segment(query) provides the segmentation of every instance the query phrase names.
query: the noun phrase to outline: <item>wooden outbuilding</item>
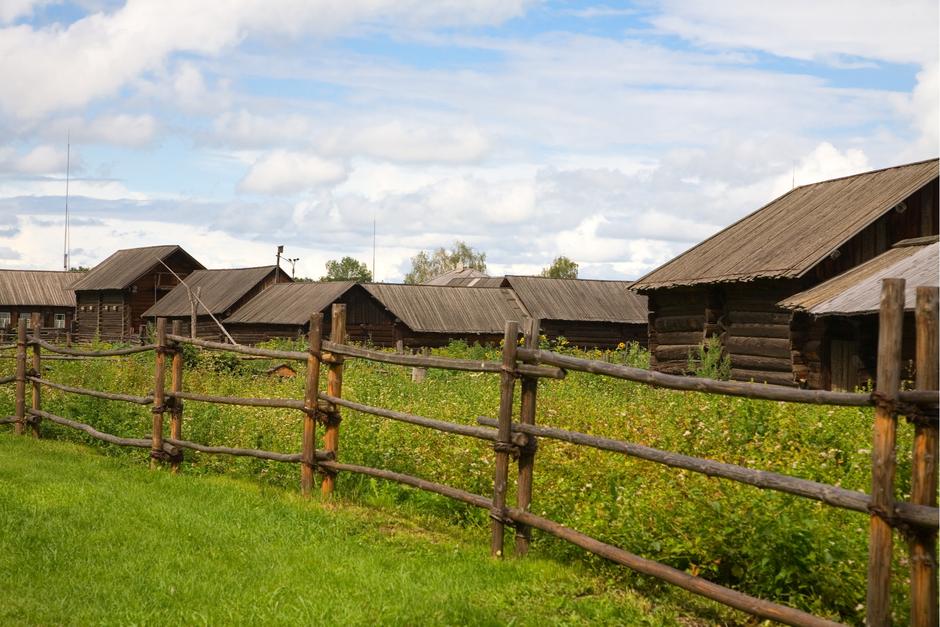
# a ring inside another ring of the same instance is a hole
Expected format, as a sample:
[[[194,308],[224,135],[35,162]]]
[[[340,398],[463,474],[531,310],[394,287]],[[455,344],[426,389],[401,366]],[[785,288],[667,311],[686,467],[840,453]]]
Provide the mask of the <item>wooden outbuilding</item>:
[[[502,286],[511,289],[531,316],[541,320],[541,332],[553,340],[563,336],[571,345],[586,348],[615,348],[622,343],[636,342],[645,347],[647,343],[647,298],[631,290],[632,282],[624,281],[549,278],[532,276],[505,276]]]
[[[359,285],[352,281],[331,282],[297,283],[272,285],[240,307],[224,321],[225,327],[238,343],[252,344],[275,338],[300,338],[308,332],[310,315],[316,311],[324,314],[323,338],[329,338],[332,304],[337,303],[347,304],[347,336],[351,341],[368,342],[385,346],[394,344],[394,319]]]
[[[15,329],[21,316],[26,318],[28,328],[32,328],[34,319],[39,318],[44,338],[62,336],[72,328],[76,304],[74,291],[70,287],[78,274],[60,271],[15,270],[1,269],[0,274],[0,336],[0,343],[4,343],[15,334]]]
[[[248,301],[276,282],[291,283],[292,279],[273,265],[247,268],[195,270],[186,277],[163,298],[147,310],[142,317],[151,322],[161,316],[171,321],[180,319],[183,335],[190,335],[191,319],[196,316],[196,337],[218,341],[225,341],[225,335],[212,317],[221,322]]]
[[[177,276],[184,278],[195,270],[205,267],[177,244],[119,250],[81,276],[72,286],[76,296],[76,335],[84,341],[96,337],[108,341],[137,341],[146,329],[145,312],[179,284]]]
[[[916,288],[920,286],[937,286],[940,282],[940,245],[936,236],[901,241],[888,251],[828,281],[780,301],[780,306],[795,313],[791,324],[794,362],[805,368],[808,378],[820,382],[820,387],[849,391],[876,379],[878,331],[878,312],[880,307],[881,281],[886,278],[905,278],[905,316],[902,347],[902,360],[909,367],[915,359],[915,341],[913,313],[916,301]],[[908,371],[905,378],[912,378],[912,372]]]
[[[810,370],[798,355],[802,331],[798,320],[794,327],[794,312],[777,305],[782,301],[882,254],[901,240],[938,234],[938,159],[933,159],[797,187],[636,281],[633,288],[649,296],[649,342],[652,368],[662,372],[685,373],[690,355],[708,337],[717,336],[731,361],[732,378],[827,389],[830,377]]]

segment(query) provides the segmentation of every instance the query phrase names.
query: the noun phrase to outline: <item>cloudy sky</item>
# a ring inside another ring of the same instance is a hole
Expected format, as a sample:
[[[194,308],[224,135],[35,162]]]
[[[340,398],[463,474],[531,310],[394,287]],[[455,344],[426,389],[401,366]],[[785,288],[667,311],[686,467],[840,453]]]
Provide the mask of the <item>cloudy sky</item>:
[[[523,0],[0,0],[0,267],[61,269],[68,135],[71,139],[72,265],[92,265],[120,247],[178,242],[208,267],[272,264],[276,244],[284,244],[300,275],[319,277],[327,260],[349,254],[371,264],[373,219],[377,227],[377,279],[401,280],[415,252],[463,239],[486,254],[491,273],[535,273],[561,253],[579,262],[583,278],[635,278],[797,184],[928,158],[938,154],[938,12],[936,0],[645,1],[603,4]]]

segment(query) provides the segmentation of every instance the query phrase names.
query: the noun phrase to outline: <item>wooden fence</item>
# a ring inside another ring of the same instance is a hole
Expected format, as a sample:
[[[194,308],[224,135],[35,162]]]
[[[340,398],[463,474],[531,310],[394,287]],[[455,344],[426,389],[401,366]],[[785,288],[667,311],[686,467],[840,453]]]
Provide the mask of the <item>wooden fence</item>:
[[[91,437],[119,445],[149,449],[152,466],[167,463],[178,473],[185,449],[300,464],[301,492],[309,497],[318,472],[323,496],[334,493],[337,473],[348,472],[394,481],[488,510],[491,518],[491,554],[504,555],[506,525],[515,528],[515,554],[526,554],[534,527],[615,562],[759,617],[793,625],[834,625],[831,621],[788,607],[753,597],[628,552],[530,512],[536,439],[563,441],[806,498],[870,515],[867,624],[890,625],[890,575],[894,530],[909,540],[911,577],[911,624],[924,627],[937,624],[937,542],[938,352],[938,288],[917,288],[917,389],[900,391],[900,353],[904,300],[904,280],[889,279],[884,282],[881,307],[877,386],[873,394],[804,390],[767,385],[681,377],[555,353],[537,348],[539,321],[527,320],[521,348],[517,322],[506,323],[501,363],[379,352],[345,344],[345,305],[333,305],[331,342],[322,340],[322,313],[312,315],[306,351],[283,351],[205,341],[181,336],[177,322],[168,334],[165,319],[157,320],[155,344],[99,351],[60,347],[27,333],[22,319],[15,344],[0,347],[17,350],[15,376],[0,378],[0,384],[15,383],[15,415],[0,420],[39,438],[42,419],[83,431]],[[666,388],[798,403],[875,407],[871,494],[775,473],[655,449],[645,446],[535,424],[538,378],[563,378],[569,369]],[[393,471],[341,463],[338,458],[341,407],[452,434],[493,442],[494,458],[493,496],[480,495]],[[500,402],[498,419],[480,418],[477,425],[456,424],[355,402],[342,397],[343,364],[348,357],[406,366],[499,374]],[[261,357],[307,362],[304,400],[209,396],[184,391],[182,344]],[[302,449],[289,453],[206,445],[183,439],[184,401],[295,409],[302,415]],[[155,351],[154,392],[149,396],[138,396],[63,385],[42,377],[42,350],[75,358],[109,358],[147,351]],[[100,432],[92,426],[41,410],[41,390],[43,385],[63,392],[150,406],[153,428],[149,438],[128,438]],[[895,432],[899,414],[915,423],[911,502],[895,500]],[[505,503],[511,458],[517,460],[515,507]],[[514,388],[521,384],[519,419],[513,422]],[[321,365],[328,369],[326,391],[319,391]],[[318,424],[323,427],[323,449],[316,449]],[[27,385],[31,387],[30,405],[27,409]],[[167,357],[171,376],[166,388]],[[163,420],[170,413],[168,435]]]

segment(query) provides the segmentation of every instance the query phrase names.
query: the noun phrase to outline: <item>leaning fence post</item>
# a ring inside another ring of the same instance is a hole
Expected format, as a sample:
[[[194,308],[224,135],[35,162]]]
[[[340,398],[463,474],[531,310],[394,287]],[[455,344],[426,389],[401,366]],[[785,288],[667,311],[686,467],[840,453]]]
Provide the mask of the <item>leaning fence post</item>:
[[[491,514],[491,555],[495,557],[504,556],[504,517],[507,483],[509,455],[511,450],[511,428],[518,330],[518,322],[507,320],[503,339],[502,362],[500,381],[500,401],[497,440],[494,444],[495,456],[494,491]]]
[[[15,379],[15,414],[16,418],[15,429],[15,433],[19,435],[23,434],[25,430],[25,418],[26,414],[25,405],[26,371],[26,318],[21,315],[18,318],[16,348]]]
[[[336,405],[325,417],[325,424],[324,447],[327,453],[331,453],[335,456],[338,452],[339,428],[341,420],[340,409]],[[331,324],[331,333],[330,338],[333,343],[344,344],[346,339],[346,304],[336,303],[332,305]],[[343,372],[343,356],[334,354],[328,366],[327,394],[336,397],[341,397]],[[328,471],[323,474],[321,489],[323,497],[330,497],[334,491],[336,473],[332,471]]]
[[[518,463],[517,496],[517,507],[522,510],[529,511],[531,502],[534,464],[537,444],[535,435],[528,435],[526,444],[520,451]],[[521,380],[521,390],[520,423],[534,425],[536,414],[536,398],[539,378],[531,376],[523,376]],[[531,539],[531,528],[525,525],[517,524],[515,539],[515,552],[517,556],[524,556],[528,551]],[[524,346],[529,349],[537,349],[540,324],[538,319],[528,318],[525,323],[524,330]]]
[[[867,624],[872,627],[891,625],[890,585],[893,533],[890,521],[894,511],[894,484],[896,464],[895,452],[896,440],[896,404],[900,383],[901,349],[905,295],[903,279],[884,279],[881,293],[875,400],[876,406],[873,433],[870,535],[869,546],[867,599]]]
[[[150,465],[152,469],[157,468],[159,460],[164,459],[163,440],[163,416],[165,409],[165,367],[166,345],[166,318],[158,318],[156,322],[155,374],[152,413],[152,431],[151,460]]]
[[[182,392],[183,370],[183,362],[182,345],[175,340],[172,344],[171,381],[171,392],[176,393]],[[170,439],[182,440],[183,400],[176,396],[171,396],[171,410]],[[171,470],[174,474],[178,473],[184,450],[180,448],[178,453],[174,454],[171,459]],[[172,321],[171,329],[174,336],[182,336],[182,323],[178,319]]]
[[[316,466],[316,415],[322,342],[322,313],[318,312],[311,315],[308,333],[308,347],[307,368],[305,384],[301,472],[301,486],[303,498],[309,497],[313,486],[314,473]]]
[[[935,627],[940,621],[938,613],[937,550],[937,530],[915,529],[910,541],[911,593],[911,627]],[[936,287],[918,287],[915,313],[916,331],[916,376],[915,385],[918,390],[937,390],[940,384],[938,337],[938,305],[940,290]],[[927,420],[920,416],[909,416],[915,423],[913,454],[911,501],[916,504],[936,507],[938,484],[938,428],[936,422]]]
[[[32,365],[33,377],[42,378],[41,353],[41,347],[37,340],[32,346]],[[32,398],[31,409],[37,412],[41,410],[41,384],[36,381],[32,381]],[[35,338],[39,339],[41,332],[41,326],[42,322],[40,314],[33,314],[32,323]],[[40,419],[38,415],[32,414],[30,420],[33,436],[39,439],[40,435],[39,423]]]

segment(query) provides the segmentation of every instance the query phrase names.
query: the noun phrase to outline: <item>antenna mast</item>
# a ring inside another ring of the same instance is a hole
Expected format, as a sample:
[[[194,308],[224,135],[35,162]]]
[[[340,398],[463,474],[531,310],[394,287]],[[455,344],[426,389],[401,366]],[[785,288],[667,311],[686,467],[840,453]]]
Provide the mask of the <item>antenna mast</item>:
[[[69,252],[70,246],[69,219],[69,205],[68,207],[69,195],[70,167],[70,129],[67,133],[67,164],[66,183],[65,206],[64,246],[63,262],[65,271],[70,270],[70,256]]]
[[[373,245],[372,268],[372,278],[373,282],[377,282],[376,271],[376,218],[374,213],[373,218]]]

